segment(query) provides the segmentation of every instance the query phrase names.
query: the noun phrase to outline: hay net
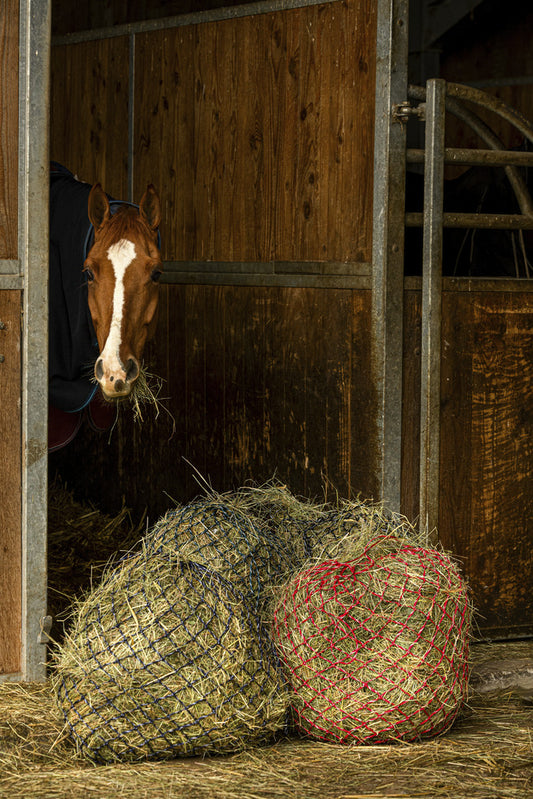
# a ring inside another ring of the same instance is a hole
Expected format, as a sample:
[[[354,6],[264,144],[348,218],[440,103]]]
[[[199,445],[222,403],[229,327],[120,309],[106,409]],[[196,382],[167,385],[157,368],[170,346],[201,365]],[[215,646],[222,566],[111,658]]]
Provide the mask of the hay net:
[[[373,504],[353,501],[324,506],[294,498],[284,486],[275,485],[202,498],[167,512],[143,538],[140,549],[109,570],[100,584],[78,603],[70,632],[55,657],[54,678],[58,703],[78,749],[93,761],[159,759],[184,755],[231,752],[266,741],[278,732],[286,732],[290,707],[297,730],[320,739],[337,742],[379,743],[416,739],[445,731],[455,718],[466,693],[470,610],[466,586],[452,560],[437,550],[424,549],[409,522]]]
[[[268,589],[286,577],[298,562],[290,542],[278,534],[277,530],[258,515],[244,510],[228,496],[213,495],[207,498],[200,498],[190,504],[170,510],[157,522],[147,536],[145,541],[147,556],[155,555],[173,558],[177,552],[184,559],[207,565],[225,577],[244,594],[259,612],[262,608]]]
[[[292,691],[292,702],[297,728],[315,738],[335,742],[390,743],[400,740],[411,741],[440,734],[451,726],[465,698],[468,675],[468,650],[471,612],[466,585],[454,563],[445,554],[390,535],[378,535],[361,550],[358,542],[345,541],[334,559],[316,561],[289,581],[283,590],[274,615],[274,634],[289,675]]]
[[[288,701],[284,678],[271,641],[256,612],[244,595],[228,580],[205,565],[175,556],[162,557],[144,549],[117,566],[78,606],[71,631],[57,654],[53,678],[59,705],[72,738],[83,755],[98,763],[168,758],[183,755],[232,752],[265,741],[286,725]]]

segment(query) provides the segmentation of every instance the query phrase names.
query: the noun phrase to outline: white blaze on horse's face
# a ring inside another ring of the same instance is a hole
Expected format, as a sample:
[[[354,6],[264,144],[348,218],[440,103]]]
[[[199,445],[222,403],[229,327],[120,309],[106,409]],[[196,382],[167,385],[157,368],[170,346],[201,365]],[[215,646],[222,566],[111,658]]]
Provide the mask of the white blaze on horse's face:
[[[133,261],[136,254],[135,245],[126,238],[108,247],[107,255],[113,267],[115,280],[113,295],[112,315],[108,338],[98,360],[98,372],[102,388],[108,396],[118,397],[129,394],[128,384],[131,382],[132,372],[138,372],[138,364],[129,363],[127,368],[121,363],[120,354],[125,298],[124,284],[126,271]]]
[[[111,216],[108,198],[98,183],[89,194],[89,217],[94,227],[95,239],[84,266],[87,275],[89,308],[101,352],[93,371],[106,399],[120,399],[129,395],[139,374],[145,342],[154,333],[158,304],[158,280],[161,273],[161,257],[158,246],[158,228],[160,220],[160,206],[158,197],[153,186],[149,185],[138,208],[127,205],[121,207]]]

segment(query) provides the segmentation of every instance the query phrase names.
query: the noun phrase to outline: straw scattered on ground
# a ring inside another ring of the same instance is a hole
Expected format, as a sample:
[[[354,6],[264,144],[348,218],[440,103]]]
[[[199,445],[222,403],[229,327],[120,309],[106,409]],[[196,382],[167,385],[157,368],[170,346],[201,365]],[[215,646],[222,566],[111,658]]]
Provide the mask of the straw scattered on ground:
[[[227,757],[184,759],[167,762],[95,766],[80,757],[62,734],[62,723],[57,713],[49,685],[0,683],[0,796],[12,799],[108,799],[111,795],[126,799],[169,799],[174,796],[189,799],[369,799],[406,799],[413,796],[422,799],[522,799],[533,796],[533,706],[511,691],[495,696],[473,696],[450,732],[439,738],[422,743],[388,746],[347,746],[297,740],[281,740],[273,745]],[[494,658],[520,658],[533,656],[533,642],[473,645],[473,665]]]

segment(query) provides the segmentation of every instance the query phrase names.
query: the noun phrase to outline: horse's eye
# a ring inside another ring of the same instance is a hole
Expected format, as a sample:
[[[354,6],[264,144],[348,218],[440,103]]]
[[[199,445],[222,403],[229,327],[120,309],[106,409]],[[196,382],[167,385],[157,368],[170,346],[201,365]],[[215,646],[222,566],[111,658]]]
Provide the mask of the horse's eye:
[[[85,267],[84,270],[83,270],[86,276],[88,282],[91,283],[94,281],[94,274],[92,270],[88,267]]]
[[[162,272],[160,269],[156,268],[151,272],[150,278],[154,283],[158,283],[160,279]]]

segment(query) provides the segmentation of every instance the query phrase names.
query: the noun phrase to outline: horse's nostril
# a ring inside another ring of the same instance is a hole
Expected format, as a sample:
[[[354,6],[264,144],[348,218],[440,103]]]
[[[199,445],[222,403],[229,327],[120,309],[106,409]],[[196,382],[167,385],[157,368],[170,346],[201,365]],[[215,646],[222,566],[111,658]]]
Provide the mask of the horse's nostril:
[[[130,358],[127,363],[126,378],[127,382],[132,382],[136,380],[139,374],[139,365],[136,359]]]
[[[99,358],[96,363],[95,366],[95,376],[97,380],[102,380],[104,375],[104,371],[103,362],[101,358]]]

